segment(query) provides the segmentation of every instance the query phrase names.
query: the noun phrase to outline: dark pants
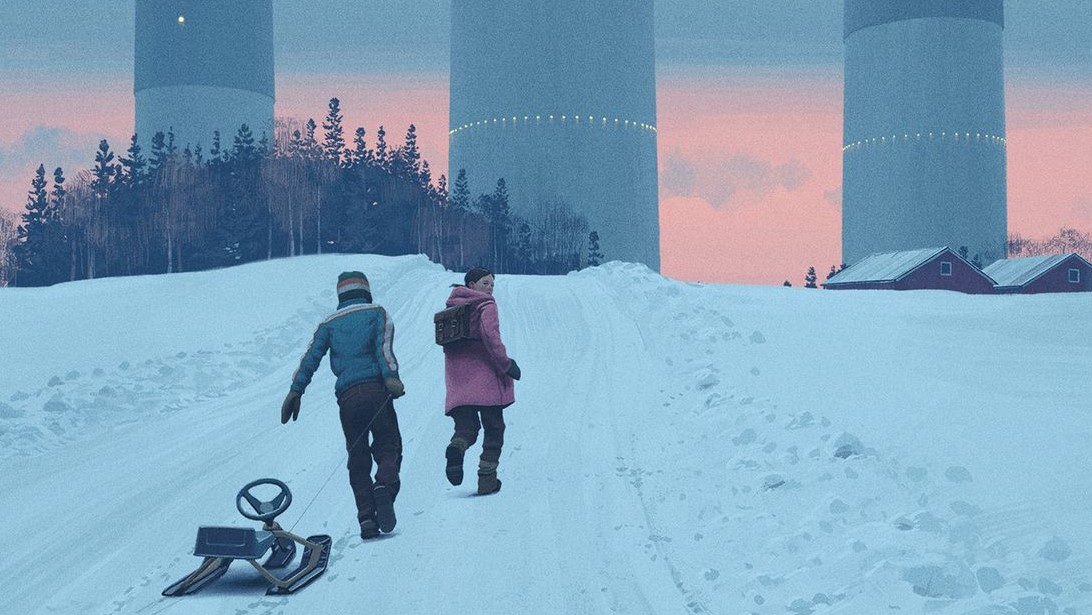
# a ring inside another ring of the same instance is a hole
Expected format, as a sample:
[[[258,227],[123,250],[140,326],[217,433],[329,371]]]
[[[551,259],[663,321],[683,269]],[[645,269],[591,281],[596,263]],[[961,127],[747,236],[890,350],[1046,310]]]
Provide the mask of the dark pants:
[[[453,409],[449,414],[455,422],[453,441],[457,438],[464,440],[467,448],[477,440],[479,430],[484,426],[484,435],[480,460],[487,463],[498,464],[504,438],[505,425],[503,417],[503,406],[460,406]]]
[[[402,442],[393,403],[383,383],[377,382],[368,382],[351,387],[338,396],[341,422],[346,441],[349,477],[358,512],[358,518],[362,520],[374,515],[375,507],[372,492],[374,485],[385,485],[391,490],[392,496],[396,496],[400,487],[399,471],[402,458]],[[371,474],[373,457],[377,468],[374,483]],[[369,431],[372,440],[369,444]]]

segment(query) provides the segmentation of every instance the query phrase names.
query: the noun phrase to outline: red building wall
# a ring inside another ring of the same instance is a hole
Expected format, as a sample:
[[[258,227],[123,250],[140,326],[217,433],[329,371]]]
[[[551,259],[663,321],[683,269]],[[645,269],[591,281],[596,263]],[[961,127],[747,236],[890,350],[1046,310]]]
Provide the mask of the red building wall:
[[[1071,256],[1017,292],[1024,294],[1029,294],[1053,292],[1069,292],[1092,291],[1092,268],[1078,257]],[[1070,283],[1068,279],[1068,270],[1074,267],[1080,271],[1080,283]]]
[[[985,275],[950,251],[945,251],[894,284],[894,289],[899,290],[928,289],[942,289],[974,294],[990,294],[994,292],[993,285]],[[941,262],[950,262],[952,269],[950,276],[941,275]]]

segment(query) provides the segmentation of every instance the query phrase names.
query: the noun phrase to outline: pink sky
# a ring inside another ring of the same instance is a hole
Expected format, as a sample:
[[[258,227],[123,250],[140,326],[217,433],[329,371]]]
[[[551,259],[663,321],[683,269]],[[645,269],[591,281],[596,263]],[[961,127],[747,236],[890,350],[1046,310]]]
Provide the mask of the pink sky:
[[[662,268],[664,275],[693,281],[778,284],[787,279],[799,287],[807,267],[814,264],[822,277],[840,258],[841,128],[842,83],[829,72],[778,72],[681,73],[658,80],[658,121]],[[1092,173],[1087,172],[1092,150],[1092,85],[1022,83],[1010,79],[1007,89],[1009,231],[1029,237],[1049,236],[1066,224],[1092,232]],[[34,166],[45,161],[48,170],[62,163],[68,174],[91,165],[96,139],[106,136],[116,150],[125,150],[132,127],[131,80],[82,82],[79,96],[61,95],[51,86],[24,83],[0,93],[0,199],[7,210],[21,208]],[[408,124],[416,124],[419,146],[435,177],[447,172],[447,82],[444,74],[432,77],[280,75],[276,115],[321,120],[331,95],[340,98],[348,133],[363,125],[373,146],[378,125],[385,125],[388,143],[401,144]],[[44,152],[22,142],[37,126],[63,129]]]

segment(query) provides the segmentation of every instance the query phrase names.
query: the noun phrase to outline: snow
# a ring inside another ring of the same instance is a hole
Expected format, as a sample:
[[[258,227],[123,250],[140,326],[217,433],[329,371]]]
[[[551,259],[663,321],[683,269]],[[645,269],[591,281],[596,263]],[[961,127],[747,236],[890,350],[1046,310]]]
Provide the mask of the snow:
[[[974,296],[942,291],[843,291],[695,284],[665,279],[642,266],[615,262],[562,277],[499,276],[496,293],[505,343],[522,368],[499,471],[505,488],[493,497],[474,497],[472,448],[466,484],[453,488],[445,481],[443,450],[453,426],[443,414],[442,352],[432,341],[431,319],[460,275],[417,257],[326,255],[259,263],[218,271],[80,282],[43,289],[0,288],[0,508],[5,613],[755,613],[768,614],[920,612],[971,614],[1088,613],[1092,605],[1092,524],[1089,520],[1092,344],[1092,294]],[[304,397],[299,422],[279,425],[279,405],[314,326],[334,308],[336,275],[362,269],[396,325],[395,347],[408,393],[397,404],[405,449],[396,533],[367,543],[358,538],[331,375],[323,366]],[[164,599],[159,592],[201,563],[191,552],[200,525],[257,526],[234,511],[235,492],[247,482],[268,475],[291,486],[295,504],[278,520],[300,535],[330,533],[334,542],[328,573],[293,597],[265,597],[265,582],[243,561],[198,595]]]

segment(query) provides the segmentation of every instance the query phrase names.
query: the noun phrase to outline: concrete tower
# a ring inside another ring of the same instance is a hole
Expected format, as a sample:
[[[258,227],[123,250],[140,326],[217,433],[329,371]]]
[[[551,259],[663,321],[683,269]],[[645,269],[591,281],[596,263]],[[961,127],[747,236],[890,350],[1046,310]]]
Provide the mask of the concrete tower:
[[[215,129],[221,132],[222,147],[229,149],[241,124],[246,123],[258,141],[263,131],[272,139],[274,91],[272,0],[137,0],[135,17],[135,127],[143,147],[148,148],[155,132],[173,129],[177,147],[201,145],[205,152],[209,151]]]
[[[843,261],[850,265],[872,253],[947,246],[955,249],[966,245],[970,257],[979,254],[984,264],[1005,256],[1007,225],[1004,87],[1002,55],[1003,0],[844,0],[845,67],[843,175]]]
[[[590,229],[601,234],[601,248],[606,258],[644,263],[654,270],[660,269],[659,249],[653,0],[549,0],[456,0],[452,5],[449,174],[453,181],[460,169],[466,169],[472,195],[492,192],[499,177],[505,179],[513,212],[530,219],[545,204],[561,201],[588,219]]]

